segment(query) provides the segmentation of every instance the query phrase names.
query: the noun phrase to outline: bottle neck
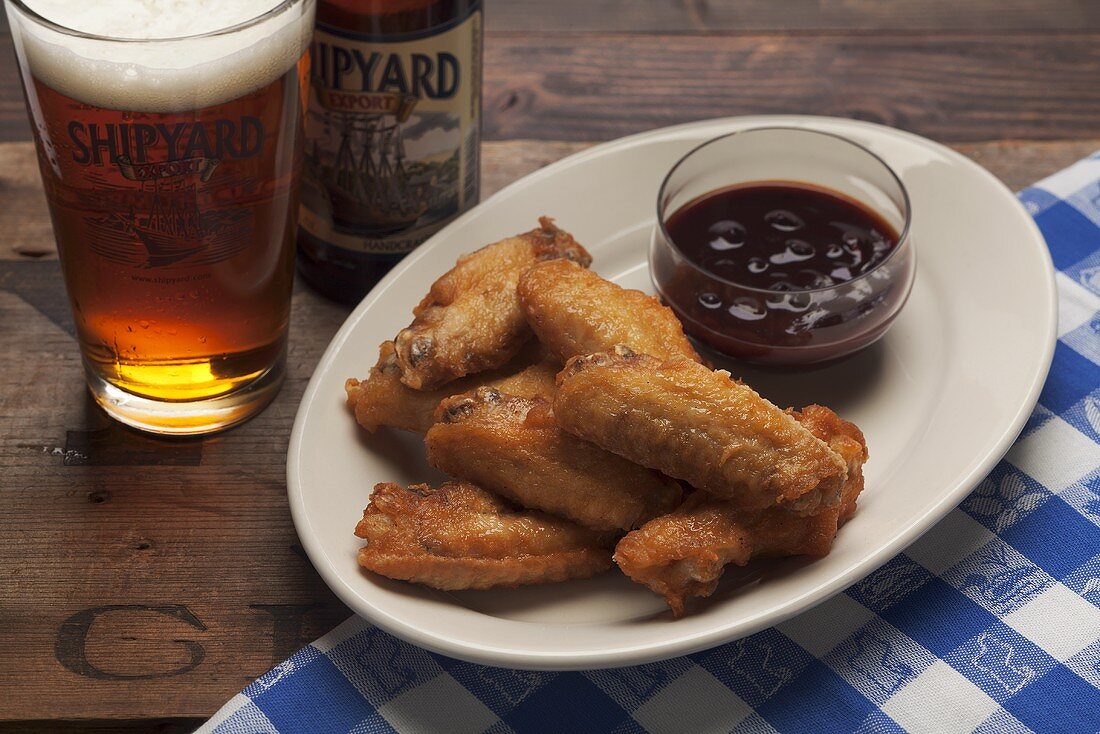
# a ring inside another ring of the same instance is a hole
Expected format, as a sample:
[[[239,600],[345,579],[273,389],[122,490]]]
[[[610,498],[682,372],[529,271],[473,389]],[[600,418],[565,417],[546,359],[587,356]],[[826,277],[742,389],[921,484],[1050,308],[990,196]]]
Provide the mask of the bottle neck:
[[[427,30],[464,17],[474,8],[480,5],[480,0],[321,0],[317,12],[317,20],[325,24],[368,35],[402,34]]]

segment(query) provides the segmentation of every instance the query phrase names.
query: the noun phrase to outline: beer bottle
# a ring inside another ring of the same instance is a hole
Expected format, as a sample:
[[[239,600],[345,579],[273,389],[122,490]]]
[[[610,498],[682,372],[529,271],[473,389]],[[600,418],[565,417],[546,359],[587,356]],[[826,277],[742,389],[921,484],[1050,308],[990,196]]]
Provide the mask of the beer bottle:
[[[478,201],[481,94],[482,20],[481,0],[320,0],[312,49],[311,90],[306,125],[305,164],[302,183],[298,252],[299,269],[308,283],[325,295],[345,303],[357,302],[398,260]]]

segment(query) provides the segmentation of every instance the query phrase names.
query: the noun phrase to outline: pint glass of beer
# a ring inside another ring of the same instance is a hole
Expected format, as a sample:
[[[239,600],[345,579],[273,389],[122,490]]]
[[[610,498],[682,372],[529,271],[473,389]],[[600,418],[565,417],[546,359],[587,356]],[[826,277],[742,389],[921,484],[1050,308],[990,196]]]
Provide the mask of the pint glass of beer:
[[[299,168],[315,0],[161,0],[5,0],[60,258],[91,394],[110,416],[139,429],[165,434],[197,434],[220,430],[255,415],[277,392],[283,379],[293,271]]]

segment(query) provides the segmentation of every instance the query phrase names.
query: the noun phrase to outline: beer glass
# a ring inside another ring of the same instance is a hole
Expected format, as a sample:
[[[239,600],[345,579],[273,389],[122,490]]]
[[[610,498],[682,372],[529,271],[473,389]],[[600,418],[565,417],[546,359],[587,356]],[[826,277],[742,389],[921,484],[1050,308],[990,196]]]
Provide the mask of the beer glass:
[[[91,394],[111,417],[140,429],[164,434],[199,434],[223,429],[255,415],[275,396],[283,380],[293,271],[298,185],[314,0],[239,0],[212,4],[196,0],[151,4],[133,0],[5,0],[59,254]]]

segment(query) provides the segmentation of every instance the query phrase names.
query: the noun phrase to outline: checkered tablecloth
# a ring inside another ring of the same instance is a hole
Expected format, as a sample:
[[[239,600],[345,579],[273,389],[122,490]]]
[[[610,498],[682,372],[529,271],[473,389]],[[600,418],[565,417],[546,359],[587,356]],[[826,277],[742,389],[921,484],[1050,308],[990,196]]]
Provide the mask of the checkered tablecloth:
[[[615,670],[557,673],[496,669],[458,661],[421,650],[354,618],[273,669],[227,703],[200,731],[227,734],[270,732],[676,732],[884,732],[1093,733],[1100,728],[1100,153],[1021,192],[1020,198],[1037,221],[1051,248],[1060,294],[1059,338],[1050,375],[1030,421],[1009,454],[960,506],[915,544],[846,592],[786,623],[721,647],[656,664]]]

